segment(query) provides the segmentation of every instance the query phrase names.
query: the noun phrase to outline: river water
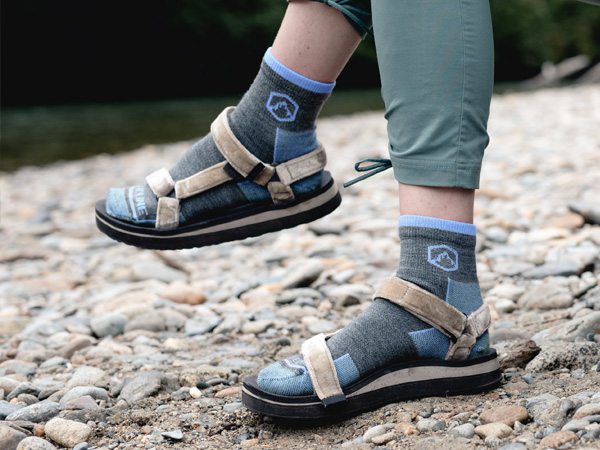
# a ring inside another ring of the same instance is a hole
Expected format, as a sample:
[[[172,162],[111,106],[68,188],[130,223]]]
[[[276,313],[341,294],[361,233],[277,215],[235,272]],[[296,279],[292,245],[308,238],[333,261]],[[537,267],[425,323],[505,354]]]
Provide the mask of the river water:
[[[148,144],[168,143],[199,138],[208,132],[211,122],[224,107],[237,104],[240,97],[221,97],[217,98],[185,99],[108,104],[90,104],[3,108],[1,116],[1,139],[0,170],[11,171],[26,165],[40,166],[62,160],[73,160],[104,153],[112,154],[138,148]],[[378,89],[350,91],[336,91],[323,108],[321,117],[365,111],[384,109]]]

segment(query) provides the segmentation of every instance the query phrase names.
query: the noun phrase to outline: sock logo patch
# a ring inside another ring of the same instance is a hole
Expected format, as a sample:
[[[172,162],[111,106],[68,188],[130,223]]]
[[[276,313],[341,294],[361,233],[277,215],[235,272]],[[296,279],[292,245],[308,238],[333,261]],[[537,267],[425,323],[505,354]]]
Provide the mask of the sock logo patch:
[[[458,270],[458,253],[453,249],[448,246],[444,245],[437,245],[433,246],[428,246],[428,262],[433,265],[445,271],[454,271]]]
[[[266,106],[268,110],[278,121],[285,122],[291,122],[295,120],[299,107],[297,103],[292,100],[289,96],[281,93],[271,92]]]

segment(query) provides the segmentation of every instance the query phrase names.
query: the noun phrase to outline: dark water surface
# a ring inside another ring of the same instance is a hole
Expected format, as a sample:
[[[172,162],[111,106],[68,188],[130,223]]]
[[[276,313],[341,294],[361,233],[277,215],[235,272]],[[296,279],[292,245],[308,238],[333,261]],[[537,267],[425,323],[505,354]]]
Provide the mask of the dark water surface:
[[[39,166],[62,160],[73,160],[104,153],[112,154],[135,149],[148,144],[160,144],[195,139],[207,133],[214,118],[224,107],[237,104],[240,97],[188,99],[112,104],[96,104],[3,108],[1,114],[1,137],[0,170],[11,171],[25,165]],[[354,91],[336,91],[324,106],[321,117],[373,110],[383,110],[379,89]]]

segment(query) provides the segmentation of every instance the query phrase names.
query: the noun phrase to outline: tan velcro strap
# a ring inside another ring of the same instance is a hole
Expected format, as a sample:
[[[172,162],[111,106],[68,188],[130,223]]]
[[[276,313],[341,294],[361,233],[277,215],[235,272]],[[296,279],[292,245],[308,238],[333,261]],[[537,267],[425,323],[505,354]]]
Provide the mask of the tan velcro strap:
[[[325,167],[327,160],[325,151],[322,145],[315,150],[294,159],[278,164],[275,168],[280,181],[288,186],[295,182],[321,171]]]
[[[488,305],[484,304],[477,310],[471,314],[467,318],[467,322],[465,332],[472,335],[477,338],[481,337],[488,329],[491,324],[491,316],[490,311]]]
[[[254,177],[252,181],[264,187],[273,176],[275,172],[275,168],[269,165],[263,163],[246,149],[234,135],[228,123],[228,114],[236,108],[228,107],[219,115],[211,125],[211,133],[214,141],[217,147],[232,167],[243,177],[247,177],[258,166],[264,166],[261,172]]]
[[[345,400],[345,396],[340,386],[335,367],[329,350],[326,343],[324,334],[319,334],[304,342],[301,351],[305,363],[316,394],[325,406],[340,402]]]
[[[414,284],[396,277],[389,277],[384,280],[381,286],[374,295],[373,298],[383,298],[400,306],[423,321],[431,325],[448,337],[454,340],[458,339],[463,333],[467,324],[467,316],[443,300]]]
[[[180,199],[184,199],[203,192],[226,182],[232,179],[223,169],[228,162],[224,161],[175,183],[175,189],[176,197]]]
[[[166,197],[161,197],[158,201],[157,215],[156,220],[155,227],[159,229],[169,229],[176,228],[179,224],[179,200],[174,198]]]
[[[146,181],[149,186],[154,193],[158,198],[164,197],[170,193],[174,189],[175,183],[169,172],[165,167],[154,172],[146,177]]]
[[[267,186],[268,190],[271,195],[272,199],[275,204],[284,202],[292,200],[295,198],[291,187],[284,184],[280,182],[270,182]]]

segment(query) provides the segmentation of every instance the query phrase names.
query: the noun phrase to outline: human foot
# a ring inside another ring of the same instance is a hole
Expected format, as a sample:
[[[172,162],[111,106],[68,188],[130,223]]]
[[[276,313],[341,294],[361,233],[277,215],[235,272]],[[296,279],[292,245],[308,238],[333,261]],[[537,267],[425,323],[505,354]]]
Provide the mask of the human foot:
[[[473,225],[416,216],[404,216],[400,219],[401,257],[397,277],[387,280],[375,295],[375,302],[349,325],[326,340],[322,337],[309,340],[317,343],[318,350],[313,351],[314,343],[303,348],[302,354],[270,365],[253,378],[248,379],[245,388],[247,406],[264,414],[286,416],[301,413],[290,405],[299,400],[313,405],[312,413],[324,417],[330,414],[318,408],[352,397],[353,401],[338,407],[348,413],[355,412],[405,398],[488,388],[499,379],[498,365],[494,352],[489,350],[489,312],[482,302],[475,267],[475,229]],[[421,373],[415,378],[408,375],[409,369]],[[280,404],[274,409],[268,409],[274,403]],[[311,363],[310,358],[321,362]]]
[[[100,229],[111,237],[133,245],[150,248],[181,248],[207,245],[250,236],[289,227],[321,217],[336,208],[340,200],[335,184],[324,170],[325,154],[316,137],[315,122],[322,105],[333,88],[334,83],[321,83],[305,78],[285,67],[274,58],[268,50],[257,78],[238,106],[227,110],[214,122],[210,133],[192,147],[171,170],[162,169],[147,177],[147,184],[109,190],[106,201],[97,203],[97,222]]]

